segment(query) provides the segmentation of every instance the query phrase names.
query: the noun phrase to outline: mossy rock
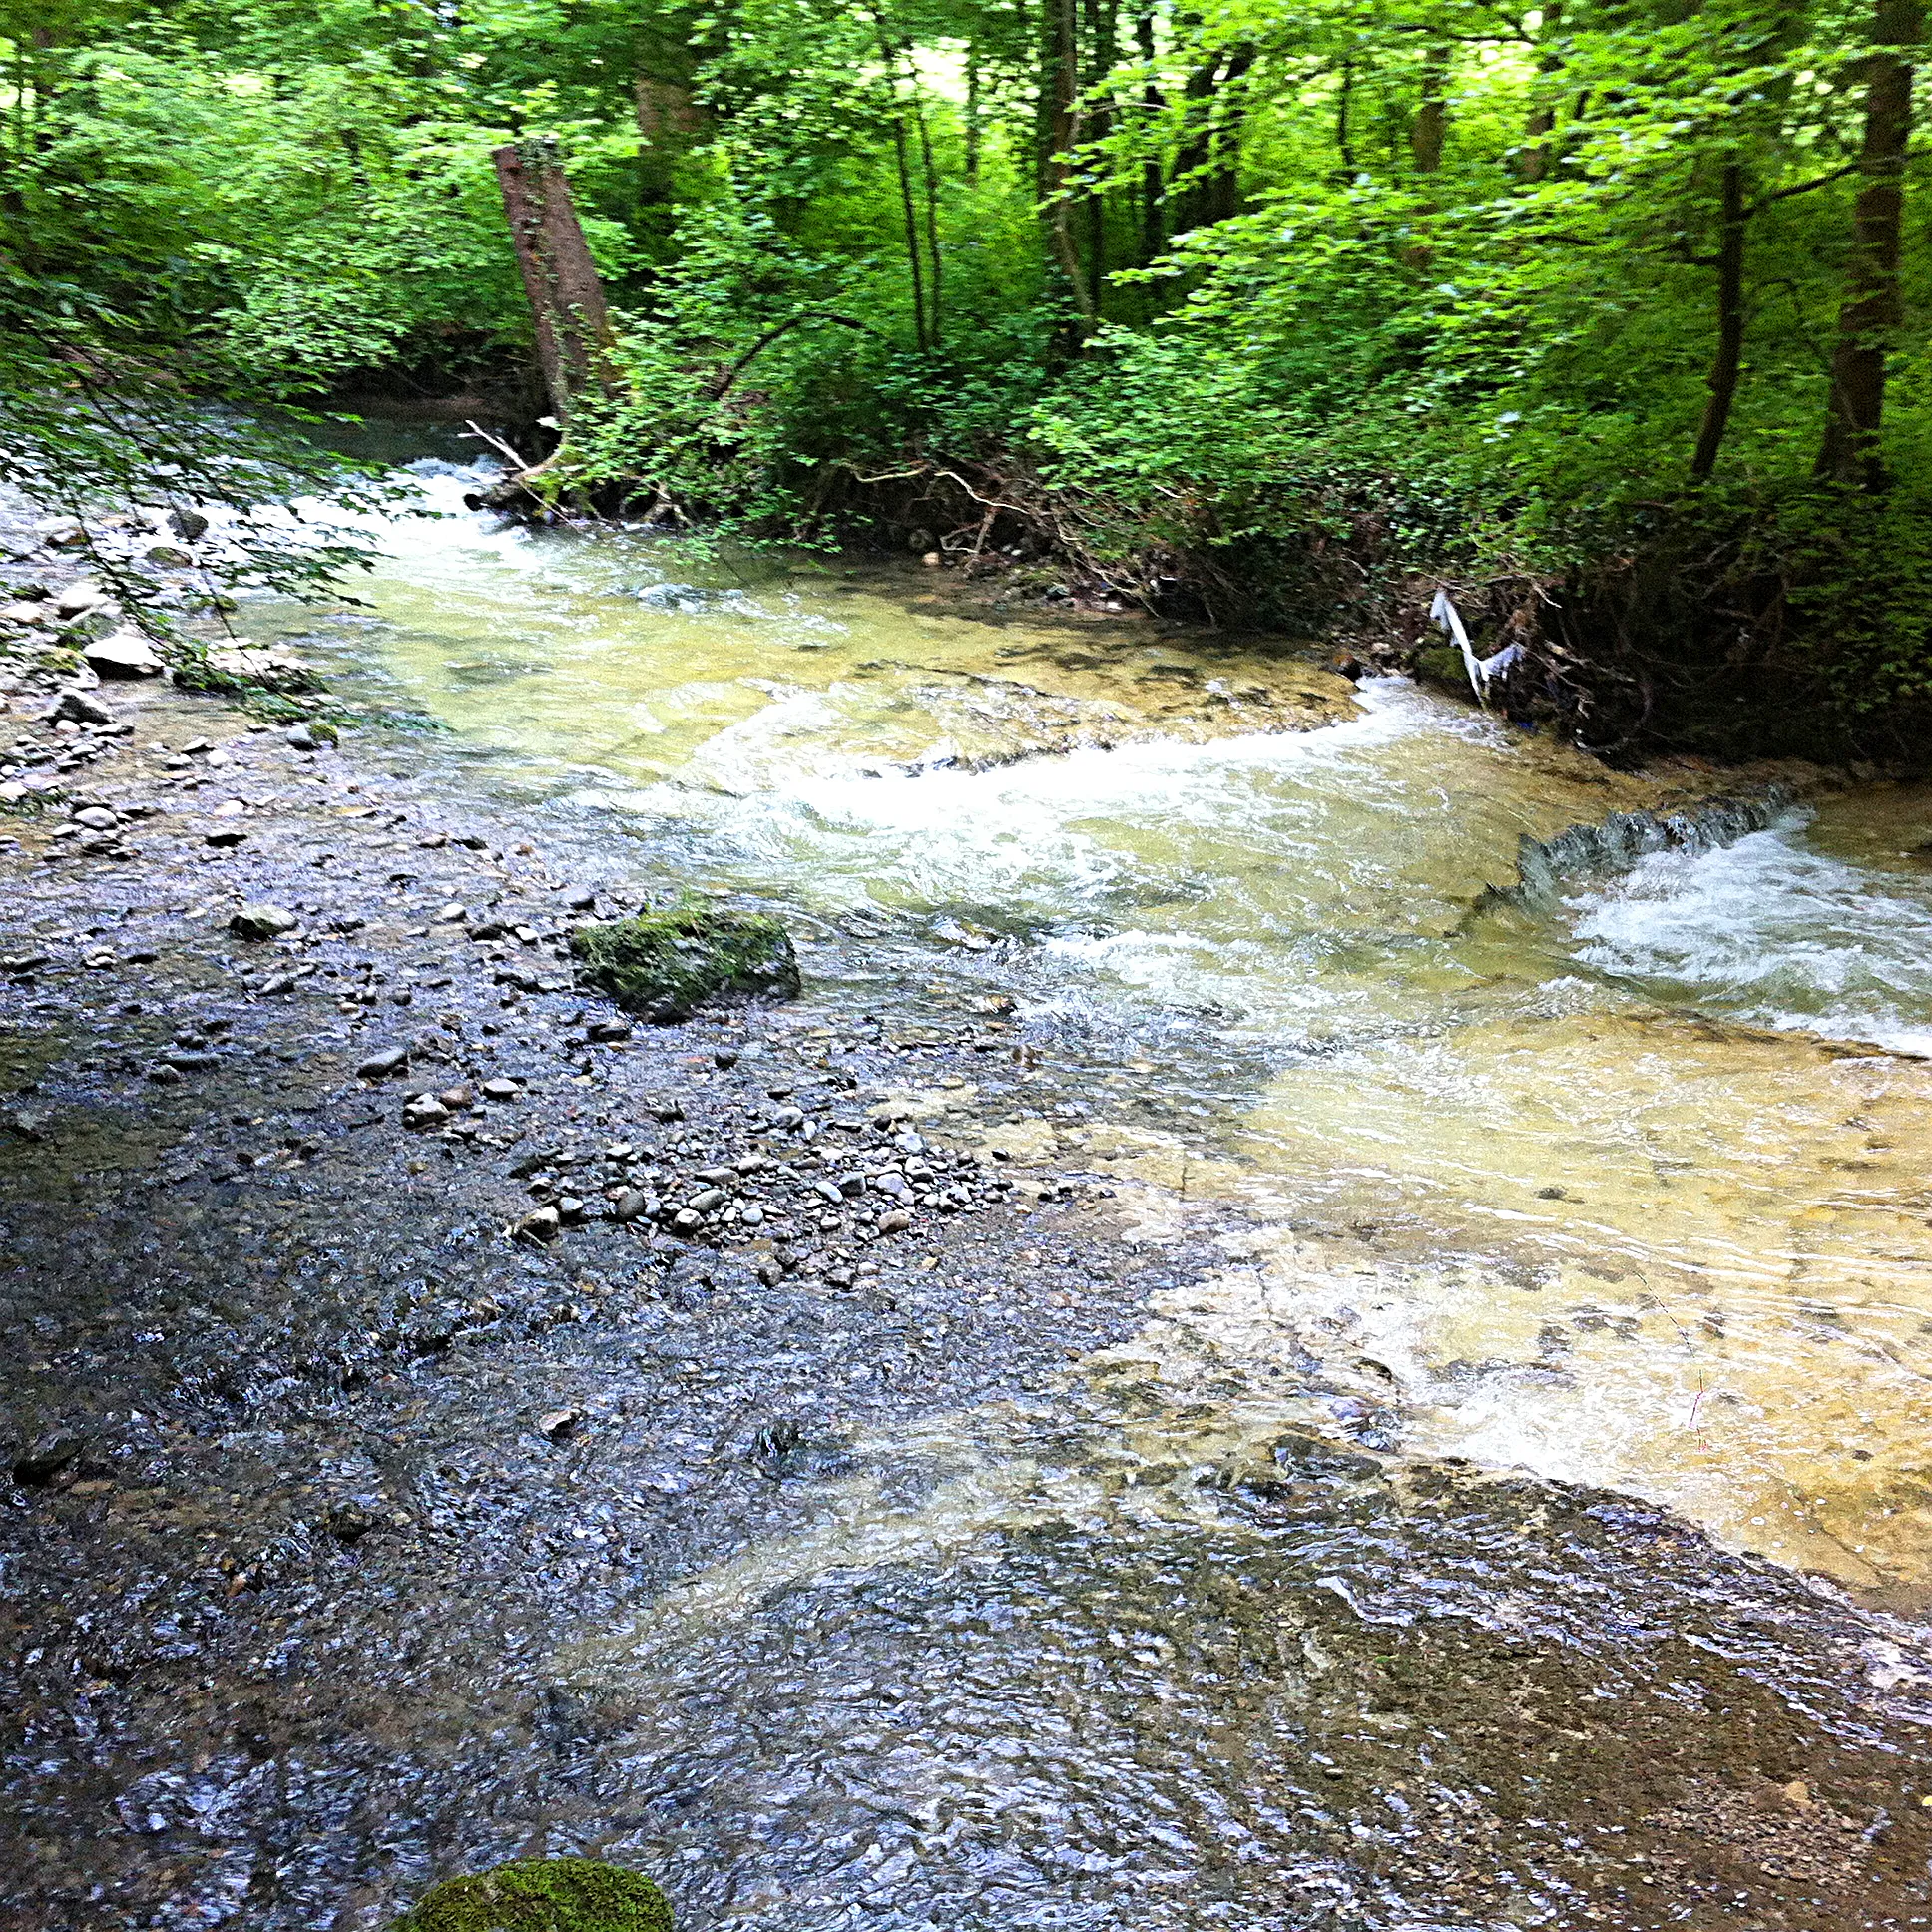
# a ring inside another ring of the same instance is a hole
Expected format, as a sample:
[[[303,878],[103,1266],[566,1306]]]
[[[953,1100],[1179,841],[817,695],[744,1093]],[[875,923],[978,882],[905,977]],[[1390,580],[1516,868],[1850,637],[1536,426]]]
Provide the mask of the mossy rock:
[[[516,1860],[488,1872],[449,1879],[437,1884],[391,1928],[391,1932],[673,1932],[673,1916],[664,1895],[650,1879],[591,1858]]]
[[[799,968],[789,935],[777,920],[695,907],[681,907],[576,930],[571,939],[572,951],[587,969],[580,977],[612,997],[621,1007],[662,1022],[685,1019],[705,999],[728,991],[795,999],[800,990]]]

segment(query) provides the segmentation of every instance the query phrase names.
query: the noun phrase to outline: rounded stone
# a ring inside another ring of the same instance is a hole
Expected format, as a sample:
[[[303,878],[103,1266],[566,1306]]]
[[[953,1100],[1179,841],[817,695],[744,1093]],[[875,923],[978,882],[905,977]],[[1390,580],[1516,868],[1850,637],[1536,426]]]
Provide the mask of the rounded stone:
[[[391,1932],[675,1932],[671,1910],[662,1892],[649,1878],[591,1858],[565,1858],[516,1860],[489,1872],[445,1880],[434,1887],[391,1928]]]

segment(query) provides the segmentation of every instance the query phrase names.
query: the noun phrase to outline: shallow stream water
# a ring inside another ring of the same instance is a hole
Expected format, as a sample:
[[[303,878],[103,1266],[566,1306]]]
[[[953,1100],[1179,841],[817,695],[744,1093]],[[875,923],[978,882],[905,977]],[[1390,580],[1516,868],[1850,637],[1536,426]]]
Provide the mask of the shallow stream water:
[[[461,511],[462,471],[417,465],[439,519],[395,522],[362,607],[320,616],[261,601],[237,622],[297,645],[353,694],[419,709],[449,728],[397,745],[414,769],[577,818],[616,877],[757,895],[830,944],[806,958],[850,1011],[1011,997],[1043,1046],[1072,1038],[1122,1076],[1064,1082],[1050,1107],[976,1124],[1008,1152],[1113,1176],[1151,1241],[1190,1204],[1224,1203],[1226,1265],[1207,1288],[1169,1298],[1135,1341],[1085,1363],[1074,1400],[940,1418],[906,1439],[860,1444],[806,1525],[558,1662],[573,1682],[637,1701],[616,1777],[701,1790],[740,1836],[649,1834],[648,1855],[699,1860],[716,1923],[783,1923],[803,1841],[839,1897],[875,1889],[889,1924],[943,1923],[945,1860],[1023,1813],[1033,1835],[1014,1897],[1034,1897],[1061,1855],[1095,1878],[1092,1914],[1013,1922],[1118,1924],[1110,1857],[1141,1872],[1166,1842],[1181,1886],[1263,1855],[1265,1807],[1274,1716],[1196,1710],[1218,1740],[1204,1758],[1122,1729],[1095,1703],[1068,1730],[1053,1688],[1092,1637],[1136,1657],[1158,1703],[1200,1690],[1174,1634],[1242,1620],[1215,1592],[1264,1590],[1285,1557],[1279,1528],[1201,1516],[1198,1472],[1267,1455],[1284,1430],[1620,1489],[1683,1512],[1724,1543],[1915,1610],[1932,1561],[1932,799],[1919,790],[1820,790],[1732,843],[1672,848],[1513,906],[1476,902],[1516,879],[1518,844],[1651,802],[1652,788],[1397,679],[1348,687],[1287,647],[970,607],[913,567],[698,568],[675,543],[632,534],[528,533]],[[933,1761],[981,1767],[946,1819],[925,1817]],[[1447,1543],[1410,1552],[1415,1577],[1458,1571]],[[1162,1104],[1129,1103],[1125,1073],[1155,1070]],[[952,1682],[966,1623],[979,1676]],[[1135,1829],[1080,1823],[1127,1802]],[[850,1869],[821,1848],[849,1825]],[[1380,1534],[1328,1526],[1339,1548]]]

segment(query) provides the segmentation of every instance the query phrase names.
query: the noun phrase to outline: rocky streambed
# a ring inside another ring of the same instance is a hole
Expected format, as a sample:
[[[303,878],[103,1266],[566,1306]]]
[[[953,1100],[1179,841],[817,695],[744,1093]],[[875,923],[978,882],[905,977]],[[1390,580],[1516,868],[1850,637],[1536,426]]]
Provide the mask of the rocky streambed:
[[[734,885],[705,903],[794,919],[804,996],[644,1025],[579,983],[570,931],[667,895],[649,845],[590,814],[518,807],[373,731],[341,743],[144,682],[50,719],[52,695],[20,691],[0,862],[0,1277],[9,1363],[0,1400],[0,1902],[27,1929],[382,1927],[435,1877],[525,1854],[590,1852],[658,1877],[689,1928],[1758,1926],[1909,1926],[1932,1917],[1931,1670],[1920,1625],[1605,1485],[1543,1480],[1416,1443],[1419,1405],[1523,1367],[1462,1357],[1433,1380],[1365,1333],[1422,1237],[1243,1194],[1193,1073],[1080,1005],[1045,1000],[978,926],[956,926],[972,971],[908,980],[902,950]],[[1304,1250],[1291,1282],[1269,1256],[1285,1210]],[[1303,1042],[1324,1080],[1349,1062]]]

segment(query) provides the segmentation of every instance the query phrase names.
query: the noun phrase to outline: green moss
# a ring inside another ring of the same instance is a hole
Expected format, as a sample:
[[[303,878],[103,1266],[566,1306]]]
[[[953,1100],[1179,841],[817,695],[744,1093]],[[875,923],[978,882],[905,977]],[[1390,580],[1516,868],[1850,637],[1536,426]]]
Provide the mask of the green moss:
[[[674,1932],[670,1907],[659,1889],[650,1879],[591,1858],[518,1859],[486,1873],[454,1878],[439,1883],[391,1928],[391,1932]]]
[[[626,1009],[662,1021],[683,1019],[704,1000],[723,991],[768,994],[789,1000],[800,992],[799,970],[790,938],[778,920],[686,906],[580,929],[572,935],[572,951],[587,969],[581,976]]]

